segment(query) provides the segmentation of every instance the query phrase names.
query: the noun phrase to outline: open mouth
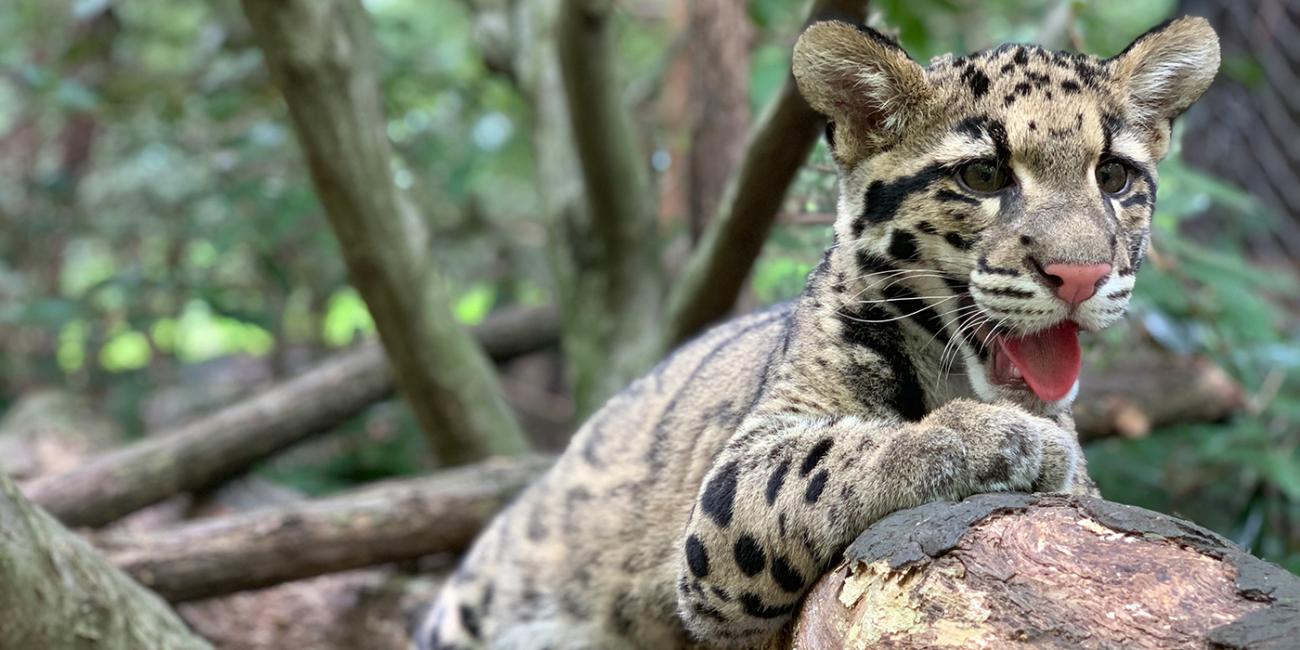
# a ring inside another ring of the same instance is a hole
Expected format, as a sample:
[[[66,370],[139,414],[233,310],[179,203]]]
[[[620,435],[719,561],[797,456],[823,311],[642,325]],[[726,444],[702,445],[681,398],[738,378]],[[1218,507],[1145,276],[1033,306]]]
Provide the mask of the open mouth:
[[[991,361],[987,370],[990,383],[1011,388],[1026,386],[1040,399],[1049,403],[1061,400],[1070,393],[1079,375],[1081,355],[1078,339],[1078,325],[1068,320],[1029,335],[1019,336],[995,335]]]
[[[1071,320],[1064,320],[1052,326],[1026,335],[1015,335],[987,322],[975,328],[971,342],[981,349],[988,347],[989,358],[985,370],[989,384],[1013,390],[1028,390],[1045,403],[1053,403],[1065,398],[1073,388],[1078,378],[1081,364],[1081,352],[1078,338],[1079,326]],[[973,296],[967,293],[960,296],[960,303],[964,309],[977,309]]]

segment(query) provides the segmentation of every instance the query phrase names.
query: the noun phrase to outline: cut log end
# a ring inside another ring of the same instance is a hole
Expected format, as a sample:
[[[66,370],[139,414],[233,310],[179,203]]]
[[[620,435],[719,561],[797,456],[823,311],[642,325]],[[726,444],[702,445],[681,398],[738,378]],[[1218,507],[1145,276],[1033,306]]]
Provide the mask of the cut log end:
[[[813,587],[793,631],[793,648],[1004,648],[1023,644],[1051,648],[1184,648],[1188,647],[1273,648],[1300,638],[1300,578],[1247,554],[1215,534],[1184,521],[1145,510],[1086,497],[1004,494],[976,496],[959,503],[937,503],[890,515],[866,531],[846,552],[846,560]]]

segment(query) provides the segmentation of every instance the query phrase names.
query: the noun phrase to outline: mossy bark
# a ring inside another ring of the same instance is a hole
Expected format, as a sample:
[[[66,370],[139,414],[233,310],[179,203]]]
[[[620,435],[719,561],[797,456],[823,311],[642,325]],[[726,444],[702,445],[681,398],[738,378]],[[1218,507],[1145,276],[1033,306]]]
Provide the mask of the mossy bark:
[[[210,644],[190,631],[165,602],[104,560],[94,549],[25,499],[9,476],[0,473],[0,649],[177,650],[211,649]]]

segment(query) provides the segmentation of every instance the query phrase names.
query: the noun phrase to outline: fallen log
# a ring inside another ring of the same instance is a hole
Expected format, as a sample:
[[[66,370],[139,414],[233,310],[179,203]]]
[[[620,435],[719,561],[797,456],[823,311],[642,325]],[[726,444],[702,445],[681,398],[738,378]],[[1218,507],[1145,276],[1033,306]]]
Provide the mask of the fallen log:
[[[330,430],[375,403],[393,396],[395,389],[391,369],[380,345],[372,342],[334,357],[297,377],[191,423],[174,432],[153,437],[96,458],[72,470],[39,478],[24,486],[28,497],[68,526],[98,527],[178,493],[208,488],[305,439]],[[548,346],[558,339],[558,321],[553,309],[538,308],[504,313],[488,319],[473,331],[490,356],[499,361]]]
[[[415,558],[437,553],[460,553],[515,493],[541,474],[553,459],[544,455],[499,459],[451,470],[429,477],[386,482],[335,497],[278,506],[142,532],[105,532],[92,539],[110,561],[171,602],[179,602],[259,588],[308,577]]]
[[[211,648],[207,642],[191,633],[167,604],[104,560],[93,548],[26,500],[9,477],[0,472],[0,649],[48,648],[96,648],[104,650],[137,650],[143,648],[165,648],[183,650]]]
[[[1147,351],[1120,357],[1103,367],[1087,370],[1074,410],[1076,428],[1084,440],[1117,435],[1132,438],[1143,437],[1155,428],[1185,423],[1218,421],[1245,408],[1247,401],[1244,391],[1222,369],[1203,358],[1173,356]]]
[[[816,583],[783,647],[811,650],[826,648],[997,648],[1031,646],[1037,648],[1293,648],[1300,637],[1300,578],[1275,565],[1249,555],[1224,538],[1181,519],[1093,498],[1058,495],[991,494],[975,496],[958,503],[940,502],[892,514],[873,525],[847,550],[844,562]]]

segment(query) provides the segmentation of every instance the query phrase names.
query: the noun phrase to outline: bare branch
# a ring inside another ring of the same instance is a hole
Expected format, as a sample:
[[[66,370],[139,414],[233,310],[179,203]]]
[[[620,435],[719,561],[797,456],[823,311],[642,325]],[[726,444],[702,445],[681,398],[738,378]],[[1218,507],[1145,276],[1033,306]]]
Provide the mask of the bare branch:
[[[497,460],[450,470],[436,476],[383,483],[331,498],[290,504],[190,523],[166,529],[101,535],[94,540],[111,561],[167,599],[176,602],[226,594],[324,574],[414,558],[436,553],[454,553],[462,551],[513,495],[541,474],[554,458],[537,456]]]
[[[379,345],[370,343],[326,361],[299,376],[193,422],[172,433],[155,436],[93,459],[89,464],[58,474],[39,478],[26,487],[30,498],[68,525],[98,527],[178,493],[208,488],[307,438],[329,430],[394,392],[392,371]],[[529,309],[494,316],[474,330],[483,346],[497,359],[509,358],[555,342],[559,332],[553,309]]]

